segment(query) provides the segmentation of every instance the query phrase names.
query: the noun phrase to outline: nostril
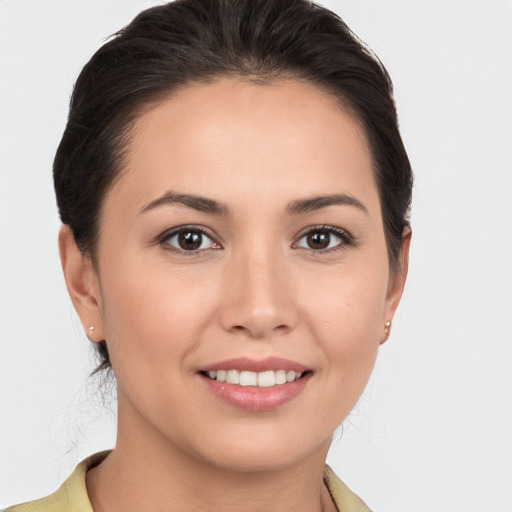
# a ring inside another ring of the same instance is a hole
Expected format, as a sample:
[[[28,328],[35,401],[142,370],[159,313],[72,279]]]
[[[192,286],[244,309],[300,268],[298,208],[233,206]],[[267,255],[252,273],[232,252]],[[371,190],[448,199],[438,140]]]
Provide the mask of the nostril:
[[[263,304],[254,303],[250,300],[237,302],[233,301],[223,306],[220,312],[219,318],[222,328],[228,333],[247,336],[253,338],[261,338],[270,335],[283,335],[292,331],[297,324],[298,317],[296,308],[289,304]]]
[[[235,325],[230,328],[230,332],[235,333],[245,334],[251,337],[261,337],[266,335],[264,334],[272,332],[275,334],[284,334],[288,333],[291,329],[287,324],[281,324],[269,330],[265,329],[251,328],[241,325]]]

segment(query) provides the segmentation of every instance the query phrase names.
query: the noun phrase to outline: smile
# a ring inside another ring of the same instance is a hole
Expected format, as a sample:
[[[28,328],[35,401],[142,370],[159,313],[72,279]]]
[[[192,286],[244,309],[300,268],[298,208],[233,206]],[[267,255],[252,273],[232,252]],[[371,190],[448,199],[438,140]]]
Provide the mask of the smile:
[[[266,388],[293,382],[301,378],[302,373],[291,370],[287,371],[282,369],[276,371],[270,370],[261,372],[257,372],[242,370],[230,369],[232,370],[218,370],[208,371],[206,374],[209,378],[218,382],[225,382],[229,384],[244,386],[252,386]]]
[[[269,411],[280,407],[297,397],[304,391],[313,374],[312,370],[301,364],[281,358],[272,357],[262,360],[254,360],[247,358],[238,358],[216,363],[201,369],[198,373],[206,387],[214,395],[224,403],[235,408],[256,412]]]

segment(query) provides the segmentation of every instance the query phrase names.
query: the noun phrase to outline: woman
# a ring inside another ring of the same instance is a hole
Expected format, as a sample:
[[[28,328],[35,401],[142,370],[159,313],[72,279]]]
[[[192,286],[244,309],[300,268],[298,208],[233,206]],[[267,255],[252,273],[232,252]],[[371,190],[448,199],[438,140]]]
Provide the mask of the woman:
[[[324,464],[333,433],[359,399],[373,368],[379,345],[387,340],[406,279],[410,230],[407,218],[412,184],[411,169],[398,130],[390,79],[379,61],[364,48],[336,15],[304,0],[181,0],[145,11],[94,55],[76,82],[67,126],[54,162],[55,189],[63,227],[58,240],[68,292],[87,334],[103,358],[98,370],[113,371],[118,385],[119,422],[116,448],[85,460],[53,496],[8,510],[102,511],[131,510],[369,510]]]

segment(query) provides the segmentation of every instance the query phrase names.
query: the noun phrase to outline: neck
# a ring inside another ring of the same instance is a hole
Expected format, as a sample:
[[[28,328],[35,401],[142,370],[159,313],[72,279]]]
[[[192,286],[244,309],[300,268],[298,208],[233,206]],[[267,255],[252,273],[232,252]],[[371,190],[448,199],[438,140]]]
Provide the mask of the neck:
[[[239,471],[214,465],[195,456],[174,445],[141,420],[137,422],[123,417],[120,408],[117,445],[113,452],[98,466],[87,473],[86,482],[91,503],[95,512],[139,512],[149,508],[163,512],[179,510],[183,512],[191,512],[201,510],[211,510],[255,512],[263,510],[285,512],[316,512],[333,510],[333,505],[328,492],[323,484],[323,473],[328,444],[304,460],[290,466],[254,471]]]

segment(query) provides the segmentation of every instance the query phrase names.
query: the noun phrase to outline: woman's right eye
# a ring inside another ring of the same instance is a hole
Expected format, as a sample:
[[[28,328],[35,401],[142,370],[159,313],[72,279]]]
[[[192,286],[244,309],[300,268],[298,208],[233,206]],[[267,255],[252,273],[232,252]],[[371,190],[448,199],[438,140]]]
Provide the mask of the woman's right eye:
[[[209,249],[219,249],[222,247],[214,241],[204,230],[197,228],[180,228],[170,232],[162,239],[162,243],[170,245],[172,249],[182,252],[196,252]]]

